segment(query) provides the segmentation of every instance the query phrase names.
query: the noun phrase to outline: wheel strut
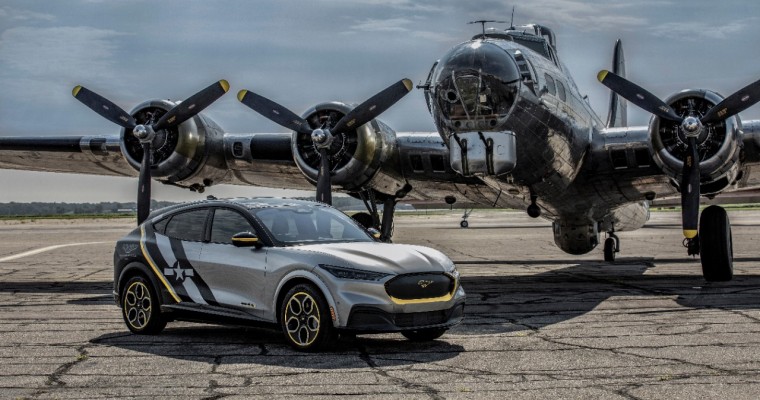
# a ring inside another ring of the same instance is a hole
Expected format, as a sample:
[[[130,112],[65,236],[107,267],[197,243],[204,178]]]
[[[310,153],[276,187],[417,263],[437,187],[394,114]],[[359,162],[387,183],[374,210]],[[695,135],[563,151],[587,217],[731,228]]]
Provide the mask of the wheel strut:
[[[380,240],[384,242],[390,243],[392,234],[393,226],[393,222],[395,207],[397,199],[393,197],[388,197],[384,202],[383,214],[382,218],[381,231],[381,235]]]

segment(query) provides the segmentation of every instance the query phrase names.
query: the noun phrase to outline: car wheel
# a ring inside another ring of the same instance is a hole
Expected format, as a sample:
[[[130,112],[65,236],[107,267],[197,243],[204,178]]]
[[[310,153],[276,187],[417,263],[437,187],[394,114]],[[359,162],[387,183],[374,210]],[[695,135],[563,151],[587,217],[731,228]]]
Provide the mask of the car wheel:
[[[401,332],[403,336],[412,341],[419,342],[427,341],[431,341],[436,339],[442,336],[447,330],[446,328],[427,328],[429,329],[424,329],[405,331]]]
[[[127,326],[130,331],[137,334],[156,334],[162,331],[166,325],[166,320],[162,315],[160,309],[160,303],[154,287],[148,279],[138,275],[129,279],[124,286],[121,297],[122,315]]]
[[[287,292],[280,307],[280,323],[287,342],[295,349],[303,351],[315,350],[325,346],[333,339],[334,330],[326,300],[319,290],[310,284],[298,284]]]

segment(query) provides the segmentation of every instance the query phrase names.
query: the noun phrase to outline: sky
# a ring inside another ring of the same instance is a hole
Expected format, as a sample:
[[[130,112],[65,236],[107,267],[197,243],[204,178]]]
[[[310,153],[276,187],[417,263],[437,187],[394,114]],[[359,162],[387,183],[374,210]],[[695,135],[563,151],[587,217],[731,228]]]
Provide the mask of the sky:
[[[232,90],[203,112],[230,133],[285,131],[239,103],[234,96],[241,88],[255,91],[299,113],[322,101],[360,102],[399,79],[408,78],[417,83],[425,79],[432,64],[450,48],[480,32],[480,26],[466,23],[478,19],[508,20],[515,5],[514,24],[539,23],[555,30],[559,56],[570,70],[582,93],[587,94],[594,109],[605,119],[609,91],[596,81],[597,71],[610,67],[614,41],[622,38],[627,62],[628,78],[662,98],[687,88],[709,88],[726,96],[760,78],[760,53],[755,42],[760,36],[760,2],[738,0],[708,1],[535,0],[528,2],[489,0],[277,0],[176,1],[78,0],[61,1],[2,0],[0,9],[0,136],[118,134],[119,129],[71,97],[72,87],[82,84],[128,110],[143,101],[156,98],[183,99],[219,79],[228,79]],[[12,171],[0,171],[0,201],[133,201],[136,195],[137,179]],[[415,90],[379,118],[398,131],[435,131],[421,90]],[[308,194],[219,185],[206,190],[217,197]],[[154,199],[163,200],[189,200],[199,197],[185,190],[153,184]],[[630,125],[646,125],[649,115],[629,105]],[[760,107],[753,107],[741,114],[742,119],[760,119]],[[491,24],[505,29],[508,24]]]

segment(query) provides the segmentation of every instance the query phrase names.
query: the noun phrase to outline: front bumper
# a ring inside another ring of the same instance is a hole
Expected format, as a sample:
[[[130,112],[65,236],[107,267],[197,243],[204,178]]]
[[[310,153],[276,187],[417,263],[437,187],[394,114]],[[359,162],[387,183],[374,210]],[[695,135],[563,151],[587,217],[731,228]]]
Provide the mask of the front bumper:
[[[372,305],[355,305],[351,309],[345,330],[367,333],[397,332],[407,330],[414,330],[430,328],[448,328],[457,325],[463,320],[465,300],[460,300],[451,308],[442,310],[406,313],[390,313]]]

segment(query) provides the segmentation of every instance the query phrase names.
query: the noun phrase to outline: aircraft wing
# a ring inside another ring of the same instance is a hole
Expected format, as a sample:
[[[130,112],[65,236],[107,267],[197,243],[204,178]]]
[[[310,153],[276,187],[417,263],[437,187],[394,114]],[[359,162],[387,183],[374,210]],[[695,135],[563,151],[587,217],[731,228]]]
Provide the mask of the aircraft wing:
[[[680,196],[676,183],[650,153],[651,140],[648,126],[607,128],[594,137],[584,172],[585,179],[591,182],[599,193],[621,193],[630,200],[642,198],[642,194],[649,194],[652,199],[665,199]],[[727,182],[720,192],[725,193],[760,188],[760,120],[745,121],[739,134],[739,142],[743,147],[733,182]],[[621,190],[610,190],[611,186]]]
[[[70,136],[6,137],[0,137],[0,168],[33,171],[60,172],[117,176],[137,176],[137,171],[131,167],[123,156],[120,147],[120,140],[118,135],[102,135],[100,136]]]

